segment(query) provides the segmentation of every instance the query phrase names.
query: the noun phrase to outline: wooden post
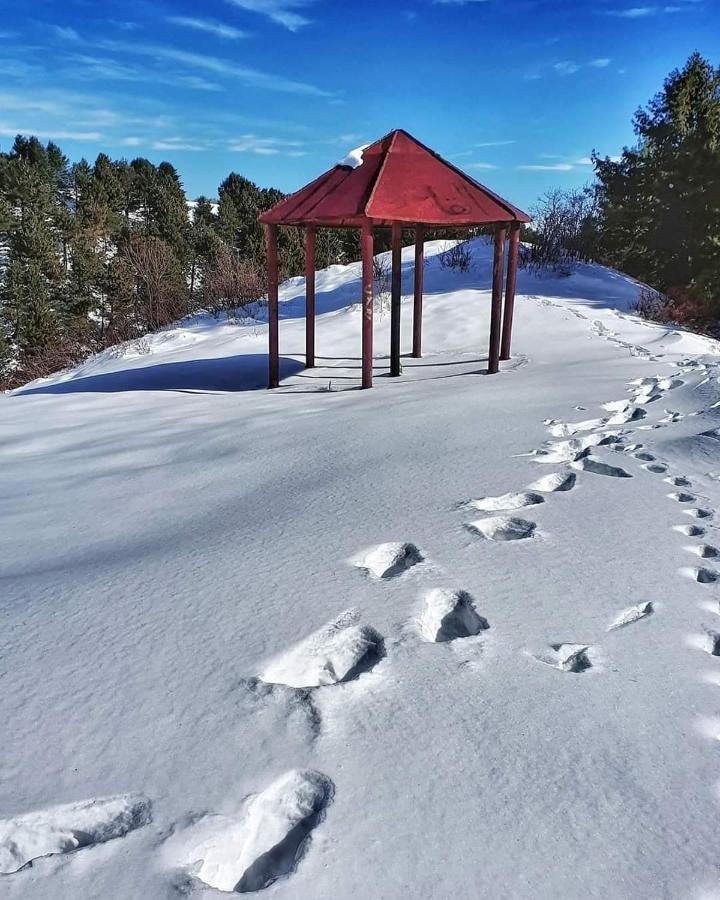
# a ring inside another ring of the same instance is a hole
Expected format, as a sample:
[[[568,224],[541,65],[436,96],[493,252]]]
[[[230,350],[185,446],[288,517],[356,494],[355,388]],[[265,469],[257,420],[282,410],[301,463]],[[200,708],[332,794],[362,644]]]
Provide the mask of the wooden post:
[[[511,343],[518,259],[520,232],[520,222],[514,222],[511,227],[509,243],[507,274],[503,318],[501,347],[500,360],[509,360],[511,356]]]
[[[424,256],[424,229],[423,225],[417,225],[415,231],[415,249],[414,282],[413,325],[413,340],[412,357],[420,358],[422,354],[422,323]]]
[[[500,342],[502,307],[503,260],[506,229],[501,225],[497,225],[495,233],[493,263],[493,275],[489,347],[488,374],[496,374],[499,370]]]
[[[362,281],[362,389],[372,388],[373,378],[372,370],[373,358],[373,239],[372,226],[368,223],[362,226],[361,233]]]
[[[278,332],[279,328],[278,293],[278,264],[277,227],[273,225],[264,225],[266,247],[267,269],[268,304],[269,367],[268,388],[277,388],[279,383],[279,349]]]
[[[315,364],[315,234],[314,226],[306,226],[305,233],[305,268],[306,292],[306,368],[312,368]]]
[[[392,263],[391,286],[391,335],[390,358],[390,374],[393,378],[401,375],[400,353],[401,343],[401,249],[402,230],[400,223],[393,223],[391,233],[391,257]]]

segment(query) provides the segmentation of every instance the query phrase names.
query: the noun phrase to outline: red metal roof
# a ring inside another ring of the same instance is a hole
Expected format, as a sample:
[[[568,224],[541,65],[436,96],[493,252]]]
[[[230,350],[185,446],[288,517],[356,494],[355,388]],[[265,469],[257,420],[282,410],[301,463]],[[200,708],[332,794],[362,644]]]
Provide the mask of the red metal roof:
[[[356,226],[368,221],[376,225],[388,225],[394,222],[442,227],[476,225],[501,222],[530,222],[528,216],[423,145],[405,131],[395,130],[364,149],[362,164],[355,168],[337,165],[303,188],[278,203],[258,218],[264,224],[289,225]]]

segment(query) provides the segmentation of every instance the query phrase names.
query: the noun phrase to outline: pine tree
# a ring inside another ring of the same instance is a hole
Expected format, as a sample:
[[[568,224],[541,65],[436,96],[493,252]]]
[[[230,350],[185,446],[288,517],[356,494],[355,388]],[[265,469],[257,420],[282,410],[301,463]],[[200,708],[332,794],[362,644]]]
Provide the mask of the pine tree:
[[[596,159],[602,226],[602,246],[610,262],[658,287],[702,305],[706,315],[716,316],[720,311],[720,71],[695,52],[682,69],[673,71],[648,107],[637,111],[633,125],[638,139],[637,147],[625,149],[619,162]]]

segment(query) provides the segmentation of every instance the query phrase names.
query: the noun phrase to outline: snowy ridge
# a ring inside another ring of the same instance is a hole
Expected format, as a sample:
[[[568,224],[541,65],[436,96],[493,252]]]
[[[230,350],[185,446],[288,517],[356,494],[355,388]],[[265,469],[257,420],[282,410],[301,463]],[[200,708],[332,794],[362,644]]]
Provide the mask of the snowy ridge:
[[[719,666],[720,353],[710,339],[641,321],[629,312],[639,286],[602,267],[580,266],[568,279],[520,277],[513,358],[496,377],[485,377],[490,266],[488,246],[476,240],[469,273],[442,269],[439,244],[428,247],[424,359],[404,359],[403,378],[384,378],[389,320],[379,303],[376,320],[377,390],[359,392],[359,267],[333,267],[318,274],[318,370],[302,370],[302,278],[284,284],[280,340],[286,374],[279,392],[258,391],[266,366],[264,324],[236,325],[201,317],[149,338],[142,354],[125,348],[3,398],[2,463],[3,680],[4,764],[14,777],[0,781],[0,860],[9,897],[72,898],[168,896],[171,892],[268,891],[268,896],[350,900],[361,883],[366,896],[541,897],[607,897],[710,896],[716,888]],[[404,249],[403,353],[409,348],[413,248]],[[67,796],[108,798],[86,805],[54,806]]]

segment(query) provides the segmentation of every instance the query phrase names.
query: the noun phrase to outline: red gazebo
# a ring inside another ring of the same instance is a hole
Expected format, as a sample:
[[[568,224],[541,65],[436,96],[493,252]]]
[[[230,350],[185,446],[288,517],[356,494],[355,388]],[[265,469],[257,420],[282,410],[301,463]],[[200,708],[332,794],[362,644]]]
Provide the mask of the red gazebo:
[[[499,359],[509,359],[520,230],[521,223],[530,222],[527,215],[436,154],[403,130],[395,130],[364,149],[356,165],[339,164],[258,217],[265,230],[267,253],[269,334],[269,388],[279,386],[277,226],[287,225],[305,228],[306,310],[306,368],[314,367],[315,313],[315,236],[317,227],[358,227],[361,232],[362,280],[362,388],[372,388],[373,298],[373,228],[391,228],[392,239],[390,376],[400,375],[401,237],[403,227],[415,229],[415,258],[412,357],[421,357],[424,228],[471,227],[490,224],[495,226],[488,374],[498,373]],[[502,308],[504,249],[508,227],[510,232],[504,316]]]

